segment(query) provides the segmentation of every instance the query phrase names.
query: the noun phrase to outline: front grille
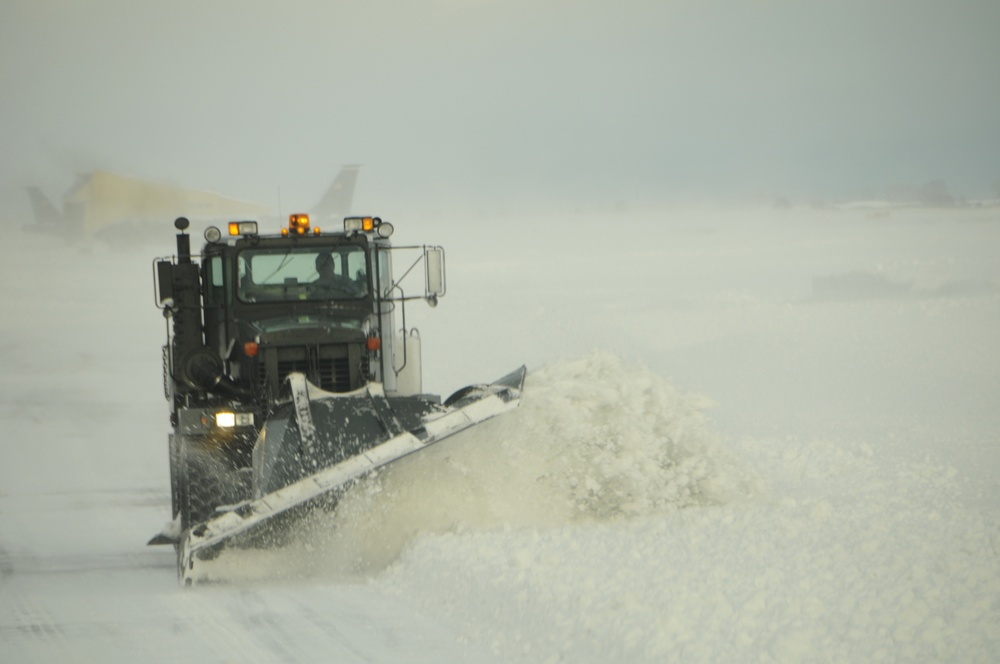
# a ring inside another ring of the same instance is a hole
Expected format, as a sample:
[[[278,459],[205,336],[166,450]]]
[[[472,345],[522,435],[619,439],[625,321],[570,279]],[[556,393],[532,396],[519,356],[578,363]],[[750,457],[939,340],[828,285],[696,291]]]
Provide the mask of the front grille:
[[[318,376],[318,380],[317,384],[325,390],[333,392],[345,392],[351,390],[350,369],[347,357],[341,358],[322,358],[318,360],[316,369]]]
[[[310,375],[309,362],[304,358],[299,359],[279,360],[277,364],[277,381],[282,384],[289,374],[295,372],[306,374],[307,378],[313,379]]]
[[[289,374],[293,372],[303,373],[310,382],[329,392],[347,392],[363,386],[367,380],[368,372],[368,357],[360,344],[336,344],[306,347],[282,347],[265,349],[261,354],[263,361],[260,366],[259,383],[266,394],[277,394]]]
[[[304,373],[309,381],[327,391],[334,392],[345,392],[351,390],[350,369],[347,356],[339,358],[315,358],[311,361],[304,359],[279,360],[277,379],[279,384],[283,383],[289,374],[293,372]]]

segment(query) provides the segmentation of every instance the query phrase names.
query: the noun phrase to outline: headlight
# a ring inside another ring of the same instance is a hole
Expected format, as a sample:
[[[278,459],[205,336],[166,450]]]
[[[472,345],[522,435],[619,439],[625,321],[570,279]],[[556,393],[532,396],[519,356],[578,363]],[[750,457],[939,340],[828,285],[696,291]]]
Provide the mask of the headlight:
[[[256,235],[258,231],[257,221],[234,221],[228,223],[228,231],[230,236],[239,236]]]
[[[215,420],[216,418],[216,426],[223,428],[230,428],[235,426],[235,413],[229,412],[223,412],[219,413],[216,413]]]
[[[344,219],[344,231],[348,233],[362,231],[364,230],[364,219],[360,217],[349,217]]]
[[[215,416],[215,422],[217,427],[222,428],[229,428],[243,426],[252,426],[254,422],[254,418],[252,413],[217,412]]]
[[[380,218],[376,217],[346,217],[344,220],[344,229],[346,233],[359,232],[369,232],[373,231],[382,223]]]

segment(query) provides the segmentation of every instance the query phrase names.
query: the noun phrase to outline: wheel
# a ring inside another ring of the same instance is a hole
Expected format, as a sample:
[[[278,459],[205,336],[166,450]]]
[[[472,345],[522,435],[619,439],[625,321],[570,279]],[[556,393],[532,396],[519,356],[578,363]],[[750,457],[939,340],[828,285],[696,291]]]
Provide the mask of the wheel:
[[[235,502],[237,480],[235,472],[225,458],[207,448],[196,438],[185,436],[177,436],[179,440],[177,455],[178,467],[177,496],[181,530],[186,531],[194,525],[206,521],[215,515],[217,507]]]

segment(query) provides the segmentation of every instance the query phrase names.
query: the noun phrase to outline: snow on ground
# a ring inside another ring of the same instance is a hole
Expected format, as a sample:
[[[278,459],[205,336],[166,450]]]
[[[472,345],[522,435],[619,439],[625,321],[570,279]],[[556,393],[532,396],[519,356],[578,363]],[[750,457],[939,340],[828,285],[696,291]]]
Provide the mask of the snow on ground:
[[[443,612],[505,661],[992,661],[997,651],[998,539],[995,519],[969,512],[954,493],[954,472],[931,464],[884,468],[866,444],[854,449],[817,441],[777,453],[774,441],[745,441],[739,448],[771,482],[771,490],[757,499],[609,521],[595,521],[549,528],[524,528],[452,533],[419,539],[377,585],[422,600],[421,606]]]
[[[1000,503],[997,499],[1000,377],[1000,208],[974,210],[901,210],[874,220],[862,211],[687,209],[613,216],[561,215],[524,221],[474,220],[476,232],[456,232],[459,223],[393,219],[403,242],[441,242],[449,252],[449,292],[439,308],[409,311],[423,333],[426,388],[439,392],[497,377],[524,362],[530,369],[522,408],[359,483],[334,515],[315,515],[299,540],[283,551],[226,551],[214,564],[230,582],[183,591],[176,586],[172,551],[142,546],[168,517],[166,424],[159,363],[164,326],[152,304],[150,258],[173,247],[168,223],[160,245],[132,255],[100,248],[41,247],[33,235],[18,236],[0,265],[1,331],[0,415],[8,461],[0,466],[0,647],[4,661],[147,659],[158,661],[455,661],[1000,662]]]

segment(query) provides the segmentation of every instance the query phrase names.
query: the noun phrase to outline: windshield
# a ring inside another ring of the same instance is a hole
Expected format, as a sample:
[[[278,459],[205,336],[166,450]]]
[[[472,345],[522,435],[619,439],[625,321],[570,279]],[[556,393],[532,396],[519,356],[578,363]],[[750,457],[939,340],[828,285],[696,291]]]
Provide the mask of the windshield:
[[[349,245],[337,247],[262,249],[245,250],[240,253],[238,263],[238,296],[244,302],[262,302],[341,299],[354,300],[366,298],[368,291],[367,265],[364,248],[357,246]]]

